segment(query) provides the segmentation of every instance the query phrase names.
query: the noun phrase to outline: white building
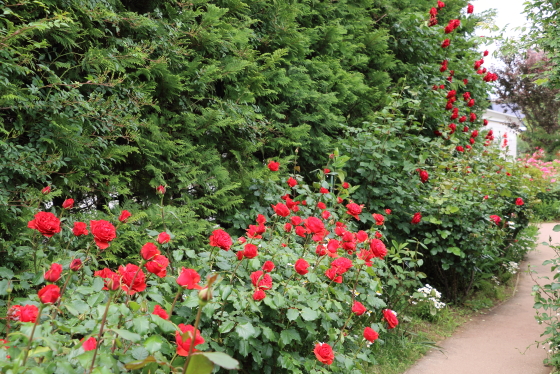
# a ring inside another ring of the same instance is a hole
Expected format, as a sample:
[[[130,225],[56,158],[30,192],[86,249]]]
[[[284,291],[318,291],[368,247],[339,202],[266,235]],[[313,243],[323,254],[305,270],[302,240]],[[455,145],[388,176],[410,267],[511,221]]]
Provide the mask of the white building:
[[[503,148],[507,156],[515,159],[517,155],[517,137],[519,133],[525,131],[526,128],[522,120],[525,116],[518,111],[515,111],[505,105],[492,102],[490,108],[486,110],[482,118],[488,120],[488,124],[485,128],[485,130],[493,130],[495,142],[499,142],[501,148],[504,143],[504,133],[507,137],[507,147]]]

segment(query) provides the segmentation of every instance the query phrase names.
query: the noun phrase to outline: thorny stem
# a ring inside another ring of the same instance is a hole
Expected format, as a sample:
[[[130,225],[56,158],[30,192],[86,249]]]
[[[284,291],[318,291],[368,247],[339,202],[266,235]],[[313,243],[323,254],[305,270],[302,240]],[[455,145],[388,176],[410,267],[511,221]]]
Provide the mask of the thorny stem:
[[[41,304],[40,308],[39,309],[38,315],[33,326],[29,340],[25,351],[23,361],[21,366],[25,366],[28,356],[33,338],[35,330],[40,320],[43,309],[45,305],[46,304]]]
[[[188,368],[194,347],[195,342],[201,315],[202,310],[202,306],[200,305],[199,305],[197,314],[193,331],[190,344],[188,355],[183,368],[183,373],[186,373]]]
[[[60,297],[57,302],[53,305],[54,309],[52,314],[51,319],[54,319],[56,316],[58,310],[58,306],[59,306],[62,300],[62,297],[69,282],[72,276],[72,271],[70,271],[68,275],[60,293]]]
[[[244,259],[240,260],[235,268],[232,273],[230,280],[230,285],[232,284],[235,274],[240,265],[243,261],[243,260]]]
[[[112,296],[110,293],[109,298],[102,319],[96,345],[93,357],[89,371],[90,374],[93,372],[95,361],[97,354],[99,346],[101,343],[101,341],[106,320],[109,308],[110,305],[112,300]]]
[[[171,316],[173,311],[176,303],[179,297],[182,293],[183,291],[182,287],[179,287],[179,289],[174,299],[168,314],[169,314],[170,318]]]
[[[339,336],[333,345],[333,350],[336,345],[340,340],[342,337],[344,333],[344,331],[346,327],[351,319],[353,315],[353,312],[350,312],[350,314],[341,330],[341,332]]]

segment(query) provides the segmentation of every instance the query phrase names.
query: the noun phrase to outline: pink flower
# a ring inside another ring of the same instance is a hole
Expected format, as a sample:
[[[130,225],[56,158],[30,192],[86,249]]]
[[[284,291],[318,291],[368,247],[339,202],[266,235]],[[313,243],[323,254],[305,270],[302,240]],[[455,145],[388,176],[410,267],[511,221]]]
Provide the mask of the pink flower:
[[[166,191],[166,188],[162,185],[160,185],[156,187],[156,192],[157,194],[164,195]]]

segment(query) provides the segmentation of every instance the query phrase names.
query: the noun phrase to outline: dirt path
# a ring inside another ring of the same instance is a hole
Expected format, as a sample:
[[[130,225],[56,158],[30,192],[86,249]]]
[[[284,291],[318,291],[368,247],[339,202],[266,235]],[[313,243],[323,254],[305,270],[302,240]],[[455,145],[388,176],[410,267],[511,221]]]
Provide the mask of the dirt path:
[[[524,271],[520,274],[516,294],[505,303],[495,308],[485,315],[478,316],[458,329],[455,334],[438,345],[445,349],[444,353],[432,350],[404,374],[549,374],[552,368],[543,366],[543,360],[546,356],[547,351],[533,344],[545,329],[535,321],[534,299],[530,292],[534,283],[526,271],[528,263],[533,265],[539,276],[550,275],[550,266],[543,267],[542,262],[555,256],[553,250],[546,246],[539,245],[536,251],[529,253],[526,260],[519,267]],[[560,234],[551,231],[555,224],[540,224],[539,243],[547,241],[550,235],[555,243],[560,243]],[[546,283],[545,279],[539,282]]]

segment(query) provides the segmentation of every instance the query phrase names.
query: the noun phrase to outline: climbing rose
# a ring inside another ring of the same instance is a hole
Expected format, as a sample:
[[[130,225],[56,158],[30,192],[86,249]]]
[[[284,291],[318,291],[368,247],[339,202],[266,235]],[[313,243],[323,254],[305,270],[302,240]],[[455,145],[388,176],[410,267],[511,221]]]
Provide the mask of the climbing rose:
[[[161,306],[156,304],[152,313],[152,314],[160,316],[163,319],[169,320],[169,316],[168,314]]]
[[[368,238],[368,234],[364,231],[360,230],[356,235],[356,237],[357,241],[362,243],[366,241]]]
[[[161,232],[158,236],[157,240],[159,244],[164,244],[169,242],[171,238],[169,234],[166,232]]]
[[[321,202],[318,202],[317,205],[318,208],[323,210],[327,208],[326,207],[325,203]]]
[[[308,271],[309,263],[305,260],[301,258],[297,260],[294,266],[295,271],[299,274],[302,275],[304,275],[308,273]]]
[[[352,216],[359,221],[360,220],[359,215],[362,211],[363,205],[359,205],[355,203],[350,203],[346,205],[347,210],[348,209],[346,213]]]
[[[419,177],[420,177],[422,183],[424,183],[429,179],[429,175],[427,171],[421,169],[417,169],[419,173]]]
[[[266,261],[263,265],[262,267],[263,271],[267,272],[271,272],[275,267],[274,263],[271,261]]]
[[[74,200],[72,199],[67,199],[63,202],[62,207],[65,209],[70,209],[72,208],[74,204]]]
[[[373,254],[375,258],[376,257],[382,259],[386,256],[387,252],[387,250],[385,244],[380,240],[376,238],[370,240],[370,250]]]
[[[83,222],[74,222],[73,231],[72,229],[74,236],[88,235],[87,224]]]
[[[41,191],[42,194],[46,194],[45,195],[50,193],[51,191],[51,187],[49,186],[44,187]]]
[[[56,302],[60,297],[60,288],[56,285],[52,284],[44,286],[38,293],[38,296],[40,300],[43,304],[52,304]]]
[[[416,212],[418,213],[415,213],[411,221],[412,224],[418,224],[421,220],[422,216],[420,212]]]
[[[329,344],[325,343],[317,343],[314,349],[314,353],[316,357],[320,362],[325,364],[330,365],[333,363],[334,359],[334,353],[331,346]]]
[[[253,300],[258,301],[259,301],[265,298],[266,297],[266,293],[262,290],[260,289],[256,289],[258,290],[255,290],[252,297],[253,297]]]
[[[293,227],[291,223],[285,223],[284,228],[285,232],[291,232],[291,231]]]
[[[475,105],[475,99],[470,99],[467,104],[468,107],[471,107]]]
[[[321,187],[319,191],[320,193],[324,194],[328,194],[329,192],[329,190],[327,188]]]
[[[166,276],[166,271],[168,264],[169,266],[169,262],[168,258],[162,255],[157,255],[150,261],[145,264],[146,270],[151,273],[161,278],[162,278]]]
[[[90,351],[95,349],[97,345],[97,341],[95,337],[91,336],[93,337],[91,337],[83,342],[82,345],[82,349],[83,347],[84,351]]]
[[[279,162],[271,161],[268,163],[268,167],[270,171],[278,171],[280,166]]]
[[[55,233],[59,233],[61,230],[60,224],[60,220],[53,214],[49,212],[38,212],[34,217],[34,219],[28,222],[28,228],[35,229],[39,231],[43,235],[47,237],[52,237]]]
[[[199,290],[203,288],[197,284],[200,282],[201,277],[195,270],[191,269],[187,269],[183,267],[179,276],[177,279],[177,284],[184,288],[189,289],[195,289]]]
[[[291,223],[295,226],[299,225],[302,221],[302,218],[298,216],[292,216],[290,219]]]
[[[278,216],[286,217],[290,214],[290,210],[289,209],[285,204],[281,203],[277,203],[276,205],[271,205],[276,214],[280,215]]]
[[[44,279],[49,282],[57,282],[60,278],[63,269],[61,265],[57,263],[52,263],[50,269],[44,273]]]
[[[521,206],[524,205],[524,202],[522,198],[517,198],[515,202],[515,203],[517,206]]]
[[[296,186],[297,184],[297,180],[293,179],[295,178],[290,177],[287,181],[287,185],[288,183],[289,187],[293,187],[292,188]]]
[[[398,324],[398,320],[396,316],[396,314],[393,310],[385,309],[384,311],[383,309],[383,314],[384,318],[388,325],[388,329],[392,329],[395,328]]]
[[[103,290],[117,290],[120,286],[120,276],[111,270],[107,268],[103,268],[105,269],[99,270],[94,272],[94,277],[100,277],[104,279],[104,286]]]
[[[444,48],[445,48],[449,46],[450,44],[450,39],[446,39],[442,42],[441,47]]]
[[[501,221],[501,217],[497,215],[490,215],[490,219],[492,219],[497,226]]]
[[[74,271],[78,271],[82,268],[83,264],[81,260],[82,259],[77,258],[72,260],[70,266],[70,270]]]
[[[461,146],[457,146],[456,149],[458,152],[464,152],[464,148]]]
[[[321,213],[322,218],[326,220],[330,218],[331,214],[329,211],[326,210]]]
[[[375,238],[379,239],[382,238],[382,234],[381,233],[377,231],[375,234]]]
[[[320,234],[325,230],[323,222],[319,219],[315,217],[310,217],[305,220],[304,219],[304,224],[307,230],[312,233],[316,234]]]
[[[149,242],[142,246],[140,254],[144,260],[150,260],[154,258],[156,256],[161,254],[159,250],[156,245],[150,242]]]
[[[384,219],[385,219],[383,215],[375,213],[372,214],[372,215],[375,221],[375,224],[378,225],[383,225],[384,223]]]
[[[467,12],[468,14],[472,14],[474,9],[474,6],[473,5],[469,3],[467,6]]]
[[[263,273],[263,271],[259,270],[254,272],[250,275],[250,276],[252,283],[255,287],[260,289],[267,290],[272,288],[272,279],[270,275],[268,274]]]
[[[364,339],[368,340],[368,341],[373,343],[374,341],[378,339],[379,336],[377,332],[371,328],[369,327],[365,327],[363,334]]]
[[[438,10],[443,9],[441,8],[445,7],[445,3],[443,2],[438,0],[437,4],[438,8]]]
[[[348,189],[350,187],[349,183],[345,182],[342,184],[342,186],[344,189]]]
[[[363,304],[357,301],[355,301],[352,307],[352,312],[357,315],[360,316],[366,312],[367,310]]]
[[[249,259],[255,258],[258,254],[258,248],[257,246],[253,244],[247,243],[244,248],[244,250],[243,252],[245,257]]]
[[[128,263],[126,266],[119,266],[118,273],[121,277],[121,289],[127,292],[128,295],[132,295],[138,292],[144,291],[147,286],[145,282],[145,274],[137,265]]]
[[[209,239],[210,239],[210,246],[218,247],[224,250],[229,251],[230,248],[232,244],[232,240],[229,234],[223,230],[221,229],[217,229],[212,232],[212,233]]]
[[[90,220],[90,228],[96,244],[101,250],[105,249],[109,247],[109,242],[116,238],[116,230],[114,226],[110,222],[103,220]]]
[[[26,305],[21,307],[20,307],[18,311],[20,313],[16,316],[19,317],[19,322],[36,322],[37,319],[39,315],[39,310],[37,306],[33,305]],[[18,307],[16,306],[18,305],[14,306],[12,307]]]
[[[385,209],[386,214],[389,215],[391,214],[391,209]]]
[[[204,338],[201,335],[199,330],[195,330],[194,326],[190,325],[179,324],[178,326],[181,332],[177,331],[175,333],[177,348],[177,355],[182,356],[188,356],[192,344],[193,348],[192,353],[197,351],[194,347],[205,342]],[[194,336],[194,343],[191,343],[193,340]]]
[[[127,210],[123,210],[119,216],[118,220],[121,222],[126,222],[127,220],[131,215],[131,213]]]

